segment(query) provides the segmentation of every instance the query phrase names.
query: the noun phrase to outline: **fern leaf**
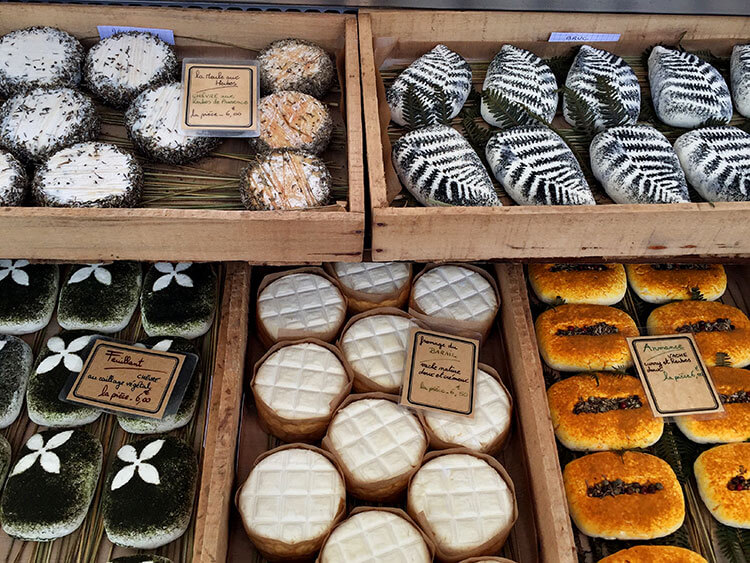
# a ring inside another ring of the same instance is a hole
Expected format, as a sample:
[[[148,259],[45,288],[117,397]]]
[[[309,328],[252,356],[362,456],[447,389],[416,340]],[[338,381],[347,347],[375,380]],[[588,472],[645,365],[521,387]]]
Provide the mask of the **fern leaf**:
[[[604,76],[596,75],[596,94],[604,127],[606,129],[620,125],[627,124],[630,120],[630,116],[620,97],[616,88]]]
[[[702,301],[706,301],[705,297],[698,287],[691,287],[690,290],[690,298],[691,300]]]
[[[716,536],[717,542],[722,553],[728,563],[745,563],[746,558],[743,554],[743,550],[739,540],[737,529],[724,525],[716,521]]]
[[[524,106],[513,102],[496,89],[487,89],[481,92],[482,100],[486,105],[493,118],[499,122],[502,129],[518,126],[536,122],[543,125],[548,126],[547,122]]]
[[[404,94],[404,105],[403,116],[408,128],[414,130],[429,125],[431,121],[428,109],[426,105],[417,91],[413,84],[409,84]]]
[[[594,111],[583,97],[575,91],[565,86],[561,90],[565,98],[565,102],[568,112],[574,123],[574,130],[578,133],[586,137],[589,142],[597,132],[596,121],[596,116]]]
[[[451,111],[448,96],[443,88],[438,88],[435,92],[435,96],[437,103],[434,121],[444,125],[449,125],[451,121]]]
[[[562,85],[565,84],[569,70],[572,65],[575,56],[571,53],[554,57],[544,60],[544,61],[549,67],[556,79],[558,85]]]
[[[483,161],[485,160],[485,148],[492,134],[491,130],[477,123],[477,121],[480,117],[478,106],[465,106],[460,115],[464,134],[468,141]]]

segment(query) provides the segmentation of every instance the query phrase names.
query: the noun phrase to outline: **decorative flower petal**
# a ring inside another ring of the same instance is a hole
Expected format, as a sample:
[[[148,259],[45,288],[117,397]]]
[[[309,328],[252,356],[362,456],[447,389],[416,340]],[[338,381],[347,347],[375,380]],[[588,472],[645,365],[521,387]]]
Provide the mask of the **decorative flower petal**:
[[[138,466],[138,472],[140,477],[144,482],[156,485],[160,485],[159,474],[157,470],[152,464],[143,463]]]
[[[29,260],[23,259],[19,259],[21,260],[16,260],[13,265],[16,268],[21,268],[25,267],[29,265]]]
[[[0,340],[0,351],[7,345],[8,341],[9,340]]]
[[[56,453],[51,452],[47,451],[41,453],[41,457],[40,462],[42,467],[46,472],[51,473],[60,474],[60,460]]]
[[[153,287],[153,291],[159,291],[165,288],[170,284],[174,274],[167,274],[158,278],[154,283]]]
[[[91,266],[84,266],[74,272],[69,279],[68,284],[72,284],[79,283],[89,278],[91,273],[95,269]]]
[[[38,456],[40,455],[39,452],[33,452],[19,459],[14,468],[11,474],[13,476],[21,473],[25,471],[31,467],[35,462]]]
[[[2,269],[4,270],[0,270],[0,281],[1,281],[7,277],[10,274],[11,270],[7,269]]]
[[[174,267],[171,263],[167,262],[157,262],[154,266],[157,271],[164,273],[170,273],[174,272]]]
[[[59,433],[50,438],[46,445],[45,449],[50,450],[58,447],[67,442],[73,434],[73,430],[67,430]]]
[[[77,352],[84,349],[88,345],[92,338],[92,335],[85,335],[72,340],[65,351],[70,352]]]
[[[180,286],[187,287],[193,287],[193,282],[191,278],[187,275],[185,274],[176,274],[175,277],[176,281]]]
[[[140,455],[138,460],[143,461],[151,459],[159,453],[164,444],[165,440],[164,439],[160,439],[152,442],[145,446]]]
[[[44,445],[43,439],[42,435],[37,433],[32,436],[26,443],[26,447],[31,450],[34,451],[42,449]]]
[[[36,369],[36,374],[41,374],[46,373],[58,366],[62,358],[62,354],[57,353],[49,356],[40,362],[40,363]]]
[[[170,339],[164,339],[155,344],[152,348],[152,350],[159,351],[169,351],[174,340]]]
[[[25,271],[17,269],[13,269],[11,274],[12,280],[19,285],[25,286],[29,286],[29,276]]]
[[[75,373],[79,373],[83,368],[83,363],[82,359],[78,356],[74,354],[64,355],[64,364],[66,368],[70,371]]]
[[[0,268],[3,268],[8,269],[12,267],[13,263],[13,261],[8,259],[0,259]]]
[[[115,490],[123,486],[129,482],[133,476],[135,472],[135,465],[128,465],[119,470],[113,480],[111,486],[111,490]]]
[[[112,278],[111,273],[107,270],[101,267],[96,267],[94,271],[95,278],[101,283],[108,286],[111,285]]]
[[[64,352],[66,348],[64,340],[58,336],[54,336],[47,341],[47,347],[50,351],[59,353]]]
[[[175,273],[176,272],[182,272],[186,270],[192,266],[192,262],[178,262],[174,268]]]
[[[117,457],[123,461],[131,463],[134,463],[138,461],[138,457],[137,452],[133,446],[128,444],[122,447],[117,453]]]

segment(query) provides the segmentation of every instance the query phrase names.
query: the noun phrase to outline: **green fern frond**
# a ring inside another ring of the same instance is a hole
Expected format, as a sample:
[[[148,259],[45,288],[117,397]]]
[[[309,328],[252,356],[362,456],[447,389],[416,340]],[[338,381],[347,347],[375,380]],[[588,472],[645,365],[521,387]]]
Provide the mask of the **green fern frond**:
[[[555,297],[555,298],[549,306],[550,309],[553,309],[562,305],[566,305],[566,300],[559,295]]]
[[[606,129],[620,125],[627,124],[630,120],[630,116],[618,93],[617,88],[605,77],[601,75],[596,75],[596,94],[605,130]]]
[[[567,110],[574,123],[574,130],[585,137],[589,143],[597,132],[595,112],[584,98],[577,92],[565,86],[561,90],[564,97]]]
[[[694,287],[690,288],[690,298],[691,300],[702,301],[706,301],[706,299],[703,293],[702,293],[698,287]]]
[[[443,88],[438,88],[435,92],[435,96],[437,103],[435,115],[435,122],[445,125],[449,125],[451,121],[451,110],[448,96]]]
[[[496,89],[487,89],[481,92],[482,100],[486,105],[490,113],[500,124],[500,128],[503,129],[537,122],[542,125],[549,126],[547,122],[524,106],[513,102]]]
[[[417,91],[413,84],[409,84],[404,93],[404,103],[403,116],[408,128],[412,130],[427,126],[431,123],[431,116],[428,108]]]
[[[726,120],[719,119],[714,117],[704,120],[699,126],[699,128],[710,127],[726,126],[727,124]]]
[[[565,55],[556,56],[545,60],[544,61],[549,67],[556,79],[558,85],[562,85],[565,84],[569,70],[572,65],[574,59],[574,55],[572,52]]]
[[[476,122],[480,117],[480,112],[477,105],[473,106],[464,106],[460,116],[465,137],[483,161],[485,160],[485,148],[491,136],[492,131]]]
[[[675,432],[673,425],[669,424],[664,426],[663,434],[659,441],[652,447],[654,453],[668,463],[674,471],[680,483],[685,484],[692,471],[692,466],[698,454],[696,446],[681,435]]]
[[[743,547],[740,541],[738,529],[727,526],[716,521],[716,537],[718,545],[725,559],[730,563],[746,563],[747,560],[750,560],[750,553],[743,553]]]

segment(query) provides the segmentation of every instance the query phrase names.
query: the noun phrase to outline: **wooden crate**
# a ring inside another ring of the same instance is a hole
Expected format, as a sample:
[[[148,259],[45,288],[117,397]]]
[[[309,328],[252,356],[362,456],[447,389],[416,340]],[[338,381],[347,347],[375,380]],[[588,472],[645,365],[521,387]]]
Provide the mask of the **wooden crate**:
[[[402,68],[438,43],[444,43],[471,61],[490,61],[504,43],[529,49],[544,58],[567,54],[575,44],[546,42],[553,31],[622,33],[620,42],[592,44],[624,56],[638,56],[648,47],[658,43],[675,44],[681,39],[687,49],[710,49],[717,55],[727,56],[732,45],[746,41],[750,34],[750,17],[737,17],[564,13],[361,10],[359,16],[363,96],[372,217],[372,254],[374,260],[539,260],[602,257],[624,259],[682,257],[750,257],[750,203],[692,203],[661,205],[633,205],[603,204],[593,206],[510,206],[489,208],[451,207],[396,207],[404,193],[391,163],[388,109],[381,70]],[[649,86],[643,76],[638,77],[642,87]],[[558,115],[554,124],[567,127]],[[596,199],[605,202],[600,192]]]
[[[219,267],[220,301],[214,324],[208,334],[195,341],[200,351],[203,376],[200,399],[192,422],[186,427],[169,433],[187,440],[193,447],[200,461],[199,486],[192,518],[186,534],[154,552],[183,563],[219,560],[220,540],[209,541],[205,539],[220,537],[223,532],[226,544],[228,504],[214,498],[216,491],[229,490],[233,482],[225,477],[226,467],[233,468],[234,438],[230,452],[223,448],[226,440],[218,430],[227,422],[227,412],[224,397],[236,381],[241,385],[247,337],[246,325],[248,312],[250,268],[246,263],[232,263]],[[116,547],[107,540],[101,520],[101,493],[106,474],[119,447],[125,442],[128,435],[119,428],[114,416],[105,414],[95,422],[83,427],[101,440],[104,436],[104,461],[95,496],[83,526],[68,536],[50,543],[23,542],[15,540],[0,531],[0,560],[20,562],[49,563],[105,563],[116,556],[132,554],[136,551]],[[24,409],[16,422],[2,432],[13,448],[13,461],[17,460],[18,451],[38,427],[29,420]],[[60,328],[54,319],[49,326],[37,333],[24,337],[36,353]],[[130,324],[123,332],[112,336],[130,340],[142,337],[140,310],[136,311]]]
[[[529,343],[528,336],[518,331],[523,325],[519,320],[528,309],[521,300],[508,298],[516,286],[510,285],[510,290],[502,289],[504,303],[495,326],[480,352],[480,360],[496,369],[513,396],[516,411],[509,441],[498,457],[511,476],[515,484],[519,508],[519,519],[510,535],[504,554],[518,563],[573,561],[574,548],[561,479],[547,481],[545,474],[549,469],[556,469],[556,451],[550,424],[546,426],[535,418],[534,405],[529,403],[529,391],[518,387],[516,370],[533,369],[534,350]],[[246,382],[244,389],[237,386],[225,395],[235,401],[235,418],[221,429],[226,434],[239,427],[235,482],[230,494],[215,492],[230,499],[247,477],[257,456],[283,442],[264,432],[259,423],[251,392]],[[227,561],[265,563],[248,538],[236,509],[232,506]],[[253,366],[266,351],[256,334],[253,320],[251,324],[245,370],[249,381]],[[515,266],[497,265],[498,278],[501,286],[524,278]],[[251,296],[253,300],[262,276],[271,270],[254,267]],[[251,304],[250,319],[256,318]],[[519,380],[525,382],[529,379],[525,376]]]
[[[337,189],[334,204],[318,209],[302,211],[244,211],[236,187],[239,171],[250,152],[247,140],[226,140],[219,149],[240,157],[210,157],[184,167],[149,164],[146,170],[147,186],[150,173],[173,174],[174,191],[191,191],[197,186],[221,194],[220,204],[177,194],[164,198],[162,193],[144,199],[144,207],[132,209],[77,209],[30,207],[0,208],[0,257],[75,260],[110,260],[114,259],[215,261],[242,260],[257,263],[299,263],[329,261],[358,261],[361,257],[364,235],[364,183],[359,66],[356,17],[352,15],[305,13],[280,13],[146,7],[86,6],[47,4],[1,3],[0,8],[0,34],[28,26],[47,25],[58,27],[78,37],[87,48],[98,39],[97,24],[172,29],[175,35],[177,56],[252,57],[272,40],[293,37],[314,41],[336,56],[340,87],[325,100],[331,105],[335,127],[333,145],[323,156],[332,171]],[[123,128],[115,116],[105,119],[101,138],[116,136],[128,147]],[[199,167],[201,179],[186,179]]]

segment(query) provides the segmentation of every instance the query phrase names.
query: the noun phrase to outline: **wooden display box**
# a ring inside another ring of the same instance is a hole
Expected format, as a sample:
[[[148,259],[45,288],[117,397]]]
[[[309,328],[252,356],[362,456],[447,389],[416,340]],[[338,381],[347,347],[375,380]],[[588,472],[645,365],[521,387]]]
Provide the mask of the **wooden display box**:
[[[601,190],[594,189],[598,206],[518,206],[502,196],[505,207],[483,208],[459,207],[403,207],[407,198],[391,163],[391,142],[396,135],[389,136],[389,109],[385,99],[383,71],[402,68],[441,42],[463,55],[469,62],[490,61],[504,43],[528,49],[544,59],[567,54],[577,43],[548,43],[551,31],[621,33],[621,41],[592,44],[623,56],[639,57],[645,49],[659,43],[676,45],[682,37],[682,45],[691,50],[711,49],[714,54],[726,57],[734,44],[746,43],[750,34],[750,17],[737,17],[564,13],[361,10],[359,16],[363,96],[372,217],[373,260],[537,260],[601,257],[624,259],[682,257],[750,257],[750,203],[692,203],[661,205],[614,205]],[[474,85],[481,88],[483,75],[474,67]],[[641,66],[639,81],[647,90],[648,83]],[[559,115],[553,125],[568,128]]]
[[[212,156],[183,167],[147,164],[143,207],[131,209],[79,209],[32,207],[0,208],[0,257],[72,260],[110,260],[114,259],[215,261],[240,260],[258,263],[294,263],[361,260],[364,235],[364,179],[359,66],[356,17],[352,15],[305,13],[279,13],[148,7],[86,6],[47,4],[1,3],[0,8],[0,35],[27,26],[53,25],[74,35],[88,48],[98,39],[97,25],[110,25],[173,29],[178,56],[252,58],[271,41],[291,37],[314,41],[336,57],[340,85],[327,98],[335,124],[332,146],[322,155],[334,177],[334,202],[326,207],[303,211],[244,211],[237,188],[239,172],[251,154],[247,140],[226,140],[217,151],[230,156]],[[115,136],[126,149],[129,145],[118,112],[97,106],[107,113],[100,138],[109,141]]]

